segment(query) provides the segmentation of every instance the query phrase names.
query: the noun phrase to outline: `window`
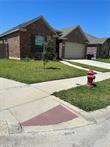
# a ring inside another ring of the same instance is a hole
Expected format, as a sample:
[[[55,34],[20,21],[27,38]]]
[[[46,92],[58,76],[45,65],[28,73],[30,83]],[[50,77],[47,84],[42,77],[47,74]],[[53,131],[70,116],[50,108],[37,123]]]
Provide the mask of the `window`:
[[[35,36],[35,47],[36,51],[41,52],[43,52],[43,48],[45,41],[44,37],[39,35],[37,36]]]

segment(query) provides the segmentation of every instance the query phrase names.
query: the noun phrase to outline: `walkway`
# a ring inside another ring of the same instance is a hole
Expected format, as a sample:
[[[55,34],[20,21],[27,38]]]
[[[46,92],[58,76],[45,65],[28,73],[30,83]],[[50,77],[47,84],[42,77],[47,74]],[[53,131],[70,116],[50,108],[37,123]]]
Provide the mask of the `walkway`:
[[[90,69],[85,68],[80,66],[74,65],[66,61],[59,61],[62,63],[69,66],[82,70],[88,71]],[[100,73],[102,72],[96,71],[94,70],[95,73]],[[74,60],[69,60],[72,61]]]
[[[87,125],[89,123],[88,119],[79,113],[79,109],[51,95],[53,92],[62,90],[67,89],[81,85],[85,85],[87,81],[87,77],[86,76],[82,76],[82,77],[58,80],[40,83],[34,84],[29,85],[2,78],[0,78],[0,120],[2,120],[8,122],[9,129],[10,133],[14,133],[22,131],[21,130],[21,124],[25,132],[36,131],[44,131],[57,129],[61,129],[75,127]],[[96,81],[99,81],[104,80],[110,78],[110,72],[106,73],[101,73],[96,75]]]

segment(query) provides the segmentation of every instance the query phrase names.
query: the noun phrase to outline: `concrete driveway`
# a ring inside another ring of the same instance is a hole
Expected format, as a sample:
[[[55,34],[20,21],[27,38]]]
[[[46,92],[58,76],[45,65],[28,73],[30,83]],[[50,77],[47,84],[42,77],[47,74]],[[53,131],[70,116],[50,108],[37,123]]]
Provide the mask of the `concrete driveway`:
[[[110,63],[107,63],[96,61],[84,59],[80,60],[82,59],[78,59],[76,60],[70,60],[68,61],[73,61],[79,63],[85,64],[98,67],[108,69],[110,69]]]

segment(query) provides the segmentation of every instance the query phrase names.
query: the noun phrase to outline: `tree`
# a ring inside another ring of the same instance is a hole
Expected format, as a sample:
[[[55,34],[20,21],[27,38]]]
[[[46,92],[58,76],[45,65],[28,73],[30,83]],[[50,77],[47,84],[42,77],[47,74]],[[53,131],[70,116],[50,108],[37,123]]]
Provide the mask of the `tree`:
[[[55,54],[54,50],[52,46],[52,41],[49,41],[44,44],[44,49],[42,57],[44,69],[46,69],[46,64],[47,64],[49,60],[53,60],[55,56]]]

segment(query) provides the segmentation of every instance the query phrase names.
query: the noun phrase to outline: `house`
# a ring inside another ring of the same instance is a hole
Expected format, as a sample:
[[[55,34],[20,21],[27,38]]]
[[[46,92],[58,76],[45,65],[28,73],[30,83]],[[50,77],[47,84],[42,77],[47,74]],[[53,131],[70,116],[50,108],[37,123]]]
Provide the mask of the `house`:
[[[0,36],[0,56],[3,57],[8,57],[14,59],[18,59],[27,57],[34,58],[32,57],[41,58],[43,50],[43,45],[45,41],[52,40],[52,46],[55,50],[56,48],[56,33],[55,31],[48,23],[44,18],[43,16],[40,16],[36,18],[29,21],[23,23],[2,34]]]
[[[93,55],[94,58],[102,57],[106,57],[110,56],[110,38],[97,38],[94,36],[88,34],[84,32],[83,31],[80,26],[74,26],[72,27],[66,28],[60,31],[59,32],[59,39],[58,37],[59,43],[59,56],[60,58],[75,59],[86,58],[87,53],[88,54]]]
[[[51,41],[51,45],[52,47],[55,51],[59,58],[78,59],[82,58],[86,58],[86,54],[89,53],[94,54],[94,56],[98,57],[104,55],[109,55],[110,45],[110,39],[98,39],[83,32],[83,31],[80,26],[76,26],[65,28],[61,30],[57,30],[52,27],[45,19],[43,16],[40,16],[36,18],[23,23],[15,27],[0,35],[0,57],[7,57],[13,59],[19,59],[28,57],[31,58],[41,58],[43,50],[44,50],[44,43],[50,41]]]
[[[110,38],[97,38],[94,36],[90,35],[86,33],[85,34],[89,42],[87,46],[87,54],[91,54],[95,57],[94,58],[102,57],[106,57],[110,56]]]
[[[88,41],[87,37],[86,37],[84,32],[83,31],[80,26],[73,26],[75,27],[70,27],[62,29],[60,33],[59,34],[58,40],[57,41],[59,45],[59,53],[58,53],[60,58],[75,59],[85,58],[86,56],[86,48]]]

